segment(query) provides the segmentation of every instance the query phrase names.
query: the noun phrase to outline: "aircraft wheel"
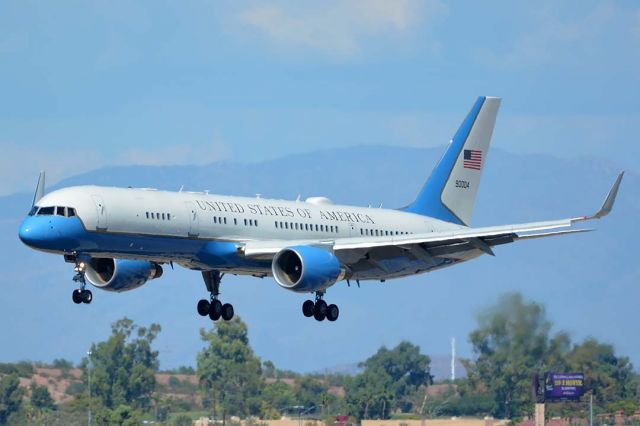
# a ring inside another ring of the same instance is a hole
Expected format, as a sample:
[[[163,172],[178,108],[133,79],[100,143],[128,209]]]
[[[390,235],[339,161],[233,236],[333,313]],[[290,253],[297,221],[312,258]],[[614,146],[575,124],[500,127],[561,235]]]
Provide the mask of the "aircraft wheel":
[[[90,304],[92,301],[92,292],[89,290],[82,290],[81,293],[81,298],[82,302],[86,304]]]
[[[321,311],[316,311],[318,310],[314,311],[314,315],[313,315],[316,320],[320,322],[321,321],[323,321],[326,317],[326,313]]]
[[[210,309],[208,314],[211,320],[216,321],[221,317],[222,313],[222,304],[219,300],[215,299],[210,304]]]
[[[338,306],[334,304],[330,304],[327,308],[326,315],[327,320],[332,322],[337,320],[337,319],[339,315],[339,310]]]
[[[82,293],[80,289],[74,289],[72,295],[72,299],[75,304],[79,304],[82,303]]]
[[[221,314],[222,318],[226,321],[228,321],[232,319],[234,315],[234,310],[233,305],[229,304],[230,303],[226,303],[222,306],[221,310]]]
[[[324,300],[320,299],[315,302],[314,307],[314,315],[317,313],[321,314],[323,318],[326,316],[327,304]]]
[[[307,300],[303,303],[302,308],[302,312],[305,317],[309,317],[313,316],[314,312],[314,308],[315,304],[312,300]]]
[[[211,305],[209,301],[204,299],[199,300],[199,301],[197,305],[197,310],[199,315],[202,316],[206,316],[209,314]]]

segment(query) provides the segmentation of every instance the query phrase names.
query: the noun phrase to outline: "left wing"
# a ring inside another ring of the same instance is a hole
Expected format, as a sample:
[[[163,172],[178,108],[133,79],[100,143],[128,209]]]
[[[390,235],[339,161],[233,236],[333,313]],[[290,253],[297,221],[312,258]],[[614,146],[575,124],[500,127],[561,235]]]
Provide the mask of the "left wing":
[[[550,221],[477,228],[463,228],[441,232],[434,232],[399,236],[343,238],[336,240],[303,240],[295,241],[295,245],[308,245],[325,246],[333,251],[344,263],[353,263],[364,257],[375,259],[386,252],[399,250],[410,253],[428,263],[435,257],[457,257],[464,258],[466,253],[472,250],[479,250],[487,254],[494,255],[492,247],[521,240],[571,234],[591,231],[591,229],[568,229],[577,222],[599,219],[609,214],[613,207],[624,172],[621,172],[611,188],[601,208],[594,215]],[[272,240],[270,241],[245,241],[239,250],[247,257],[260,258],[271,258],[282,249],[292,245],[292,240]]]

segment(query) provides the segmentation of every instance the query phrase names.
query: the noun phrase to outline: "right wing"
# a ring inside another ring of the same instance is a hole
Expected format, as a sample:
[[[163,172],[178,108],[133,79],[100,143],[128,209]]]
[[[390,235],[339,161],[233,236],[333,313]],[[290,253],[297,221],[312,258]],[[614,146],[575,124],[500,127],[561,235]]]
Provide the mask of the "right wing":
[[[442,259],[448,259],[452,261],[463,260],[470,257],[470,254],[482,252],[493,255],[493,246],[514,242],[514,241],[586,232],[592,229],[568,229],[577,222],[599,219],[609,214],[613,207],[624,172],[620,172],[601,207],[594,215],[550,221],[528,223],[476,228],[463,228],[441,232],[435,232],[398,236],[364,237],[343,238],[335,240],[286,240],[250,241],[242,243],[240,250],[246,257],[261,258],[271,258],[282,249],[294,245],[308,245],[323,246],[332,251],[345,265],[354,265],[362,261],[374,264],[384,270],[384,260],[408,254],[435,267],[440,265]]]

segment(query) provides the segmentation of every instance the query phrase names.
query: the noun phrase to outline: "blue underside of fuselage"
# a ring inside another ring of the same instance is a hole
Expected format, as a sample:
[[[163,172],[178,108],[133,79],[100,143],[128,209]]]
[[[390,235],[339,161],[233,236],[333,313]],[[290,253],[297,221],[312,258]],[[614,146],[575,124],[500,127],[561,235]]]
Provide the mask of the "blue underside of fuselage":
[[[145,259],[180,263],[195,269],[210,270],[214,269],[261,275],[271,274],[271,260],[250,260],[237,251],[237,242],[169,236],[156,236],[107,232],[87,231],[78,217],[69,218],[58,216],[28,216],[20,226],[19,237],[26,245],[39,250],[61,254],[71,254],[102,257]],[[394,256],[378,262],[377,267],[363,262],[352,265],[353,279],[388,279],[420,273],[450,265],[455,262],[448,259],[441,259],[437,263],[428,265],[421,261],[403,256]]]

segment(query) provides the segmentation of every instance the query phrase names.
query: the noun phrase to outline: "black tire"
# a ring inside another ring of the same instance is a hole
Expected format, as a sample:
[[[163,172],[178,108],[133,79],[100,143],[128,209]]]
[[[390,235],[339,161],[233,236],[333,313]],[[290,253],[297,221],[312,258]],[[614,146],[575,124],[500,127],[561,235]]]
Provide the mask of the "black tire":
[[[86,304],[90,304],[92,301],[92,292],[89,290],[82,290],[81,293],[81,298],[82,302]]]
[[[304,316],[306,317],[310,317],[314,315],[314,309],[315,303],[311,300],[307,300],[303,303],[302,307],[302,311]]]
[[[210,310],[210,303],[208,300],[202,299],[198,302],[197,306],[197,310],[199,315],[203,317],[208,315]]]
[[[339,310],[338,306],[334,304],[330,304],[327,308],[326,315],[327,320],[332,322],[337,320],[339,316]]]
[[[222,310],[221,315],[223,319],[223,320],[227,321],[231,320],[234,316],[234,310],[233,305],[232,305],[228,303],[224,303],[226,304],[222,305]]]
[[[82,303],[82,299],[81,290],[77,289],[75,289],[72,294],[72,299],[75,304],[79,304]]]
[[[327,304],[324,300],[320,299],[319,301],[318,299],[314,305],[314,315],[317,313],[321,314],[323,319],[326,315],[327,308]]]
[[[214,321],[216,321],[221,318],[222,310],[222,304],[218,299],[214,300],[210,303],[210,309],[208,314],[210,319]]]
[[[316,320],[320,322],[324,320],[326,318],[326,314],[324,312],[318,311],[314,311],[314,315],[313,315]]]

